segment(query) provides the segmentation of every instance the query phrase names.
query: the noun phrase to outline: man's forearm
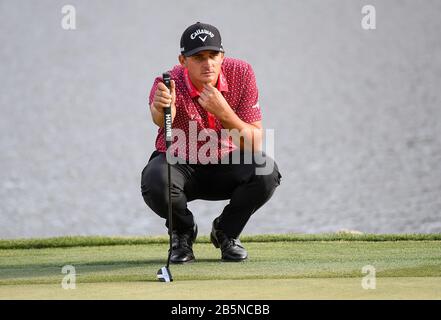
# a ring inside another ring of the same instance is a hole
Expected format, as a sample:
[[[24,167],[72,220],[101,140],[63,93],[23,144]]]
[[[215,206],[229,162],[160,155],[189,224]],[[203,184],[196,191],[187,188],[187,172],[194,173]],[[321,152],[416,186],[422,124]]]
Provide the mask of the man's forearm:
[[[218,116],[224,128],[229,130],[235,144],[240,147],[241,150],[254,151],[254,152],[262,150],[262,130],[261,128],[249,123],[247,123],[240,119],[234,111],[230,107],[230,109],[224,112]]]
[[[151,113],[153,122],[159,127],[162,128],[164,125],[164,112],[161,112],[159,111],[151,105],[150,108]],[[176,108],[173,108],[172,106],[172,123],[176,115]]]

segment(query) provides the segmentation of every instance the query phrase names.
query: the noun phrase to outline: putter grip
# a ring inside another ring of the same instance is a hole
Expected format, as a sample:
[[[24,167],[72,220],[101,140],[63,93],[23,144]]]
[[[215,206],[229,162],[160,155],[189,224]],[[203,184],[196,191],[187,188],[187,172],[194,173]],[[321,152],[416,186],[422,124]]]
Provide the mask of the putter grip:
[[[167,150],[170,145],[171,145],[172,141],[172,122],[171,105],[165,108],[164,109],[164,124],[165,138]],[[163,82],[170,91],[171,85],[171,79],[169,74],[167,73],[163,73]]]

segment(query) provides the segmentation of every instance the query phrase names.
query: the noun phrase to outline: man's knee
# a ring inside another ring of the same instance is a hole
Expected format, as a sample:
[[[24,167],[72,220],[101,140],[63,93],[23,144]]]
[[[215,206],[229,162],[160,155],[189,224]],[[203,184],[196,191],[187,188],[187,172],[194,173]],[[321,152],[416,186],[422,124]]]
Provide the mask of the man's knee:
[[[152,210],[157,211],[161,208],[166,205],[168,201],[167,186],[167,178],[159,167],[149,167],[149,163],[142,172],[141,183],[141,192],[145,202]]]
[[[141,191],[145,202],[155,212],[166,210],[169,202],[168,193],[168,171],[166,165],[151,164],[149,163],[142,173],[141,184]],[[178,186],[174,184],[172,179],[171,194],[172,204],[174,208],[180,208],[185,204],[186,200],[184,192]]]
[[[259,185],[263,188],[265,194],[271,195],[278,186],[280,185],[282,176],[275,161],[266,155],[264,165],[256,167],[254,175],[254,179],[258,181]]]

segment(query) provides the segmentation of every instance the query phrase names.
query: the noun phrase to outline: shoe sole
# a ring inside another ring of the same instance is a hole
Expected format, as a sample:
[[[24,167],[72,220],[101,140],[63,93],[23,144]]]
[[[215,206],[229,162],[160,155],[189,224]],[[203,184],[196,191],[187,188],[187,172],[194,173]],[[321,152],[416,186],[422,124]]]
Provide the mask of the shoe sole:
[[[170,260],[170,263],[173,264],[185,264],[194,262],[196,260],[194,257],[193,259],[185,261],[176,261]]]
[[[222,258],[221,261],[224,262],[233,263],[242,262],[248,259],[248,257],[245,258],[241,259],[240,259],[235,260],[227,259]]]

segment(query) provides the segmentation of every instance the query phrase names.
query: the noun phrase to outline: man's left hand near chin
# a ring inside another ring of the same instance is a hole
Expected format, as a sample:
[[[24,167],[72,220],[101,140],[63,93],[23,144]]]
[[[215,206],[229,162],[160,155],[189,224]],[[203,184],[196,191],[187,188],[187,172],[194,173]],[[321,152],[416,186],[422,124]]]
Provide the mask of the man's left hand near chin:
[[[199,103],[204,109],[217,117],[231,109],[227,102],[221,93],[213,85],[209,84],[204,84],[204,87],[202,91],[198,100]]]

